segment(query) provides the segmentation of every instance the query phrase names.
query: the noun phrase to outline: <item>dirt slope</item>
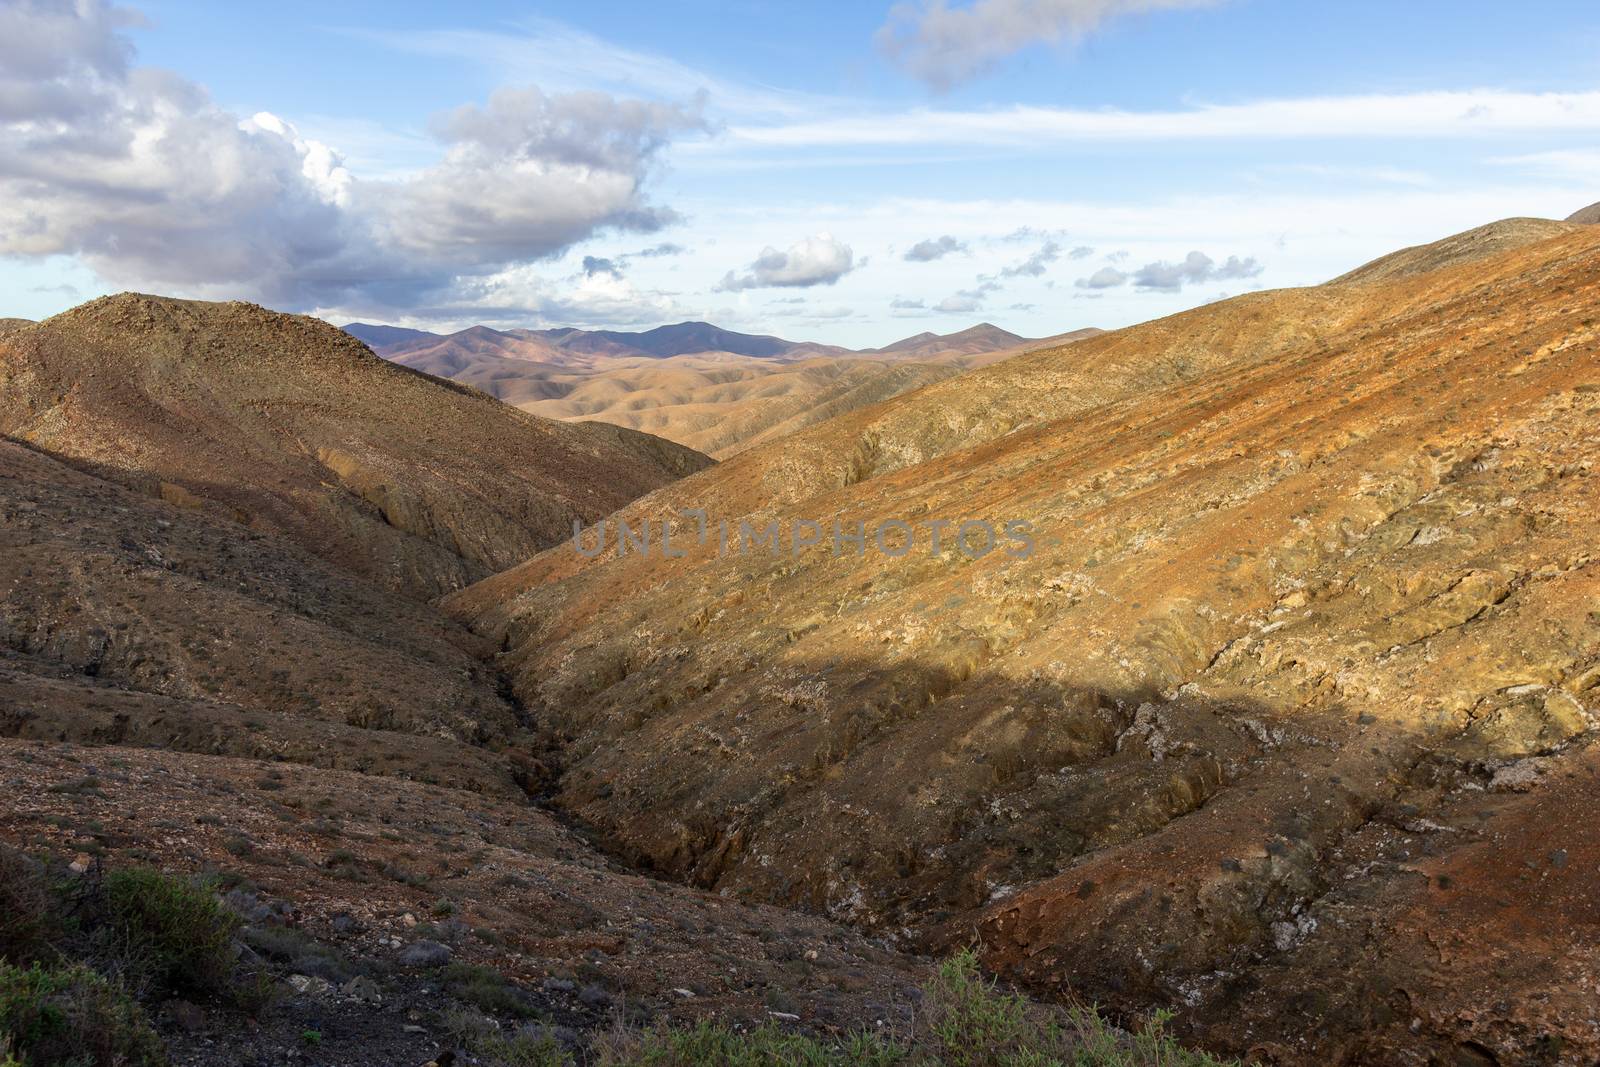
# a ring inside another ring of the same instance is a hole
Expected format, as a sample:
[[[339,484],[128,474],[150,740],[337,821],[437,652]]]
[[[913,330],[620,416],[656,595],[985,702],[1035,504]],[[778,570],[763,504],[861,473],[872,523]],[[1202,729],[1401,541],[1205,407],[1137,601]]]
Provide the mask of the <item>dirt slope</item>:
[[[688,556],[586,560],[564,545],[451,598],[450,608],[511,650],[503,659],[534,716],[567,746],[561,800],[641,861],[704,886],[802,906],[924,943],[948,945],[980,932],[993,964],[1042,990],[1068,989],[1127,1009],[1166,1004],[1212,1045],[1286,1062],[1530,1061],[1551,1046],[1586,1062],[1600,1054],[1600,1038],[1567,983],[1600,953],[1600,935],[1568,866],[1600,845],[1600,829],[1551,817],[1579,797],[1600,700],[1600,485],[1593,473],[1600,446],[1600,231],[1509,221],[1314,289],[1261,293],[1001,363],[823,423],[656,492],[621,513],[632,525],[699,507],[717,519],[884,521],[1029,519],[1038,542],[1031,558],[929,551],[925,525],[911,555],[718,556],[685,522],[673,544]],[[1445,917],[1446,963],[1420,916],[1452,901],[1422,892],[1431,871],[1479,896]],[[1564,856],[1533,872],[1553,906],[1523,907],[1525,874],[1547,842]],[[1560,945],[1561,967],[1498,964]],[[1494,1002],[1462,975],[1492,976]]]
[[[519,728],[514,714],[481,662],[482,644],[423,605],[359,580],[286,542],[191,509],[181,508],[86,474],[13,442],[0,442],[0,733],[48,739],[166,745],[185,750],[245,754],[429,778],[492,791],[517,791],[507,759],[466,746],[508,740]]]
[[[627,501],[710,462],[696,453],[657,438],[606,428],[562,425],[524,415],[464,387],[418,374],[379,359],[353,338],[315,319],[278,314],[246,303],[211,304],[125,294],[104,298],[0,338],[0,432],[174,503],[225,515],[250,528],[284,533],[313,553],[389,586],[426,598],[458,587],[568,536],[574,519],[596,519]]]
[[[1600,223],[1600,202],[1574,213],[1566,221],[1570,223],[1585,224],[1595,224]]]

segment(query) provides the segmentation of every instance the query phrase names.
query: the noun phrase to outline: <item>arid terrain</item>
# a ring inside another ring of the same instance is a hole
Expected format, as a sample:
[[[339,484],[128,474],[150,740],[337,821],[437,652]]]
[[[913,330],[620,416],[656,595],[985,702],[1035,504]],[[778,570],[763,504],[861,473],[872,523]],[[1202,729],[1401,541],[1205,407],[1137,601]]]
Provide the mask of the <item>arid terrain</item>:
[[[976,944],[982,965],[1046,1005],[1097,1004],[1132,1032],[1155,1010],[1199,1049],[1262,1063],[1588,1063],[1600,1056],[1596,975],[1600,685],[1600,308],[1600,227],[1516,218],[1382,258],[1321,287],[1253,293],[1143,325],[990,360],[944,338],[946,360],[615,353],[538,366],[569,393],[506,405],[470,376],[526,356],[474,355],[443,378],[385,360],[331,325],[260,308],[123,294],[0,334],[0,773],[14,798],[0,819],[2,862],[71,887],[92,929],[99,883],[135,866],[200,877],[230,911],[241,967],[267,992],[222,1003],[176,986],[147,1005],[172,1062],[422,1063],[452,1049],[491,1064],[538,1045],[557,1062],[598,1062],[609,1042],[675,1025],[778,1026],[821,1042],[934,1032],[950,1009],[932,963]],[[631,382],[639,426],[670,425],[726,460],[569,409],[561,422],[529,411],[603,396],[602,381]],[[970,520],[1008,531],[988,551],[965,540]],[[619,550],[618,524],[651,532],[651,552]],[[738,547],[774,523],[775,543]]]
[[[990,965],[1045,996],[1071,992],[1129,1011],[1164,1005],[1207,1046],[1272,1062],[1589,1062],[1600,1055],[1594,976],[1600,941],[1589,883],[1600,839],[1584,817],[1598,780],[1591,746],[1600,686],[1595,459],[1600,411],[1600,228],[1513,219],[1387,258],[1323,287],[1255,293],[1063,347],[1024,354],[752,448],[624,508],[622,522],[676,521],[685,559],[556,548],[445,600],[452,615],[498,645],[525,709],[562,755],[557,802],[647,869],[719,892],[824,914],[929,951],[977,938]],[[688,509],[789,534],[801,522],[1029,521],[1034,554],[931,552],[925,528],[907,556],[828,548],[720,553],[714,535],[697,544]]]
[[[376,352],[405,366],[468,384],[526,412],[564,421],[598,421],[653,433],[719,459],[818,423],[1027,350],[1091,336],[1101,331],[1083,330],[1054,339],[1028,340],[986,323],[948,336],[925,332],[884,347],[856,352],[824,345],[733,333],[702,323],[687,323],[638,334],[569,330],[499,331],[480,326],[445,336],[353,323],[344,329],[372,344]]]

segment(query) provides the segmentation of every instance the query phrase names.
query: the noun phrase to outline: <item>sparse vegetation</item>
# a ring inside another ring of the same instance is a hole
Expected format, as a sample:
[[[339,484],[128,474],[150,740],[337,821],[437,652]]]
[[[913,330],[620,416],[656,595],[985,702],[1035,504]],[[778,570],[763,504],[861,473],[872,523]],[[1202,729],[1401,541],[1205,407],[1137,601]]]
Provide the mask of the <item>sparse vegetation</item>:
[[[105,936],[130,975],[172,990],[210,994],[227,981],[233,962],[232,942],[240,921],[209,890],[149,868],[134,868],[109,872],[102,887],[105,912]]]
[[[1131,1034],[1112,1026],[1091,1008],[1050,1008],[1006,992],[981,974],[975,954],[965,951],[948,960],[926,987],[917,1021],[908,1034],[863,1032],[835,1041],[793,1033],[771,1024],[747,1032],[708,1022],[691,1028],[614,1032],[602,1043],[599,1062],[606,1067],[987,1067],[1223,1067],[1223,1062],[1181,1046],[1165,1029],[1166,1018],[1159,1015]]]
[[[49,969],[36,964],[27,969],[0,963],[0,1064],[22,1067],[156,1067],[166,1062],[161,1042],[151,1028],[142,1008],[121,988],[88,968],[77,966]]]
[[[458,999],[492,1014],[522,1018],[531,1018],[535,1013],[526,995],[499,973],[489,968],[463,963],[451,963],[442,971],[441,978],[446,992]]]
[[[45,949],[59,920],[54,897],[50,890],[43,865],[18,851],[0,845],[0,959],[18,964],[32,962]]]

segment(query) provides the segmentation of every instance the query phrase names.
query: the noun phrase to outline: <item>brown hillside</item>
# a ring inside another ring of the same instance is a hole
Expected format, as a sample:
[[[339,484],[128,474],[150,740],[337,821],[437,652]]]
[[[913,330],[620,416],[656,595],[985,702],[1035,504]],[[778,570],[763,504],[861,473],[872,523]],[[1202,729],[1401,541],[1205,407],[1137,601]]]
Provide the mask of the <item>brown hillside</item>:
[[[430,597],[492,572],[568,536],[574,519],[590,520],[709,462],[694,452],[650,436],[553,423],[512,410],[475,391],[401,368],[378,358],[355,339],[315,319],[278,314],[247,303],[211,304],[126,294],[100,299],[0,339],[0,432],[171,502],[225,515],[254,529],[284,532],[312,553],[398,589]]]
[[[1600,203],[1596,203],[1575,213],[1566,220],[1570,223],[1585,224],[1600,224]]]
[[[986,365],[1047,344],[1059,345],[1100,332],[1087,329],[1044,341],[1029,341],[987,324],[951,335],[922,334],[882,349],[859,352],[730,334],[713,328],[671,336],[671,340],[691,345],[699,337],[734,337],[789,346],[783,352],[758,356],[712,351],[667,356],[617,349],[619,338],[650,336],[579,331],[494,331],[478,327],[444,338],[381,348],[382,355],[406,366],[470,385],[531,413],[565,421],[599,421],[652,433],[722,459],[753,446],[951,376],[965,368]]]
[[[1005,362],[828,421],[655,492],[620,513],[633,524],[701,507],[716,519],[842,520],[1029,519],[1039,541],[1031,559],[929,552],[925,531],[910,555],[717,556],[680,526],[687,558],[582,558],[565,544],[451,598],[450,608],[510,650],[503,660],[534,717],[569,746],[560,799],[632,856],[702,886],[805,907],[926,944],[951,945],[980,932],[991,963],[1031,985],[1138,1009],[1167,1005],[1210,1044],[1285,1062],[1422,1062],[1442,1049],[1527,1063],[1552,1041],[1578,1060],[1600,1056],[1583,975],[1600,953],[1587,864],[1600,855],[1600,831],[1570,813],[1595,793],[1591,740],[1600,711],[1600,489],[1594,473],[1600,439],[1600,230],[1513,221],[1416,250],[1322,288],[1259,293]]]

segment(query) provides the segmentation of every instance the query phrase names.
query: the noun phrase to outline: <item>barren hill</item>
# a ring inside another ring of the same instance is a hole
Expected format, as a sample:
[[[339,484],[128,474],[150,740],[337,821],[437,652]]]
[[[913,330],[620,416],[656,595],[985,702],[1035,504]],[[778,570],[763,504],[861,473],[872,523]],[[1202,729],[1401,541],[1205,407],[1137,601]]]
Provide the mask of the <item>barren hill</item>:
[[[858,352],[733,333],[699,322],[636,334],[571,330],[498,331],[479,326],[444,338],[429,337],[379,348],[385,357],[417,370],[469,384],[530,413],[566,421],[595,420],[656,434],[721,459],[746,448],[957,374],[959,370],[998,361],[1042,344],[1061,344],[1100,332],[1088,329],[1045,341],[1030,341],[987,324],[951,335],[921,334],[886,347]],[[718,344],[728,348],[703,350],[698,346]]]
[[[855,1028],[907,1002],[924,966],[822,920],[734,902],[626,872],[529,798],[546,784],[537,744],[486,659],[493,649],[416,596],[487,565],[469,554],[526,553],[534,535],[519,511],[547,492],[600,508],[707,461],[696,453],[615,426],[564,426],[520,414],[472,391],[385,363],[331,327],[254,308],[121,296],[26,329],[0,347],[0,390],[8,435],[0,438],[0,773],[13,799],[0,826],[8,964],[29,899],[19,877],[52,856],[64,893],[91,892],[104,876],[153,865],[181,879],[208,871],[202,901],[226,893],[228,949],[272,993],[270,1009],[235,1010],[222,987],[179,1022],[158,1018],[174,1063],[299,1059],[313,1028],[319,1062],[410,1063],[459,1046],[452,1011],[494,1026],[560,1019],[563,1041],[614,1027],[612,1004],[626,1004],[634,1018],[763,1022],[792,996],[819,1027]],[[463,989],[459,974],[491,987],[492,1000]]]
[[[806,550],[723,554],[680,518],[673,543],[686,557],[583,557],[566,544],[450,598],[451,610],[499,643],[519,696],[568,753],[559,798],[630,857],[704,887],[812,909],[924,945],[962,943],[978,929],[990,963],[1042,992],[1066,990],[1128,1010],[1166,1006],[1210,1045],[1286,1062],[1532,1061],[1552,1046],[1583,1062],[1600,1055],[1586,977],[1600,953],[1590,876],[1600,857],[1600,830],[1581,815],[1600,799],[1600,612],[1600,480],[1600,327],[1591,295],[1600,287],[1600,230],[1514,220],[1385,260],[1325,287],[1250,294],[1163,320],[1015,358],[822,423],[660,490],[619,513],[634,529],[691,508],[792,536],[806,521],[912,525],[911,552]],[[1025,558],[958,549],[955,522],[1027,520],[1036,550]],[[948,520],[941,552],[930,551],[932,521]]]
[[[1010,349],[1026,344],[1030,340],[988,323],[981,324],[953,334],[941,335],[925,332],[881,348],[874,351],[884,354],[900,354],[908,358],[922,359],[941,354],[974,355]]]
[[[476,391],[383,361],[352,337],[315,319],[278,314],[246,303],[212,304],[126,294],[105,298],[0,337],[0,432],[173,503],[223,515],[253,529],[284,533],[311,552],[393,588],[426,597],[463,585],[568,536],[574,519],[594,520],[639,495],[709,463],[697,453],[660,439],[607,426],[569,426],[519,413]]]
[[[1574,213],[1566,221],[1570,223],[1583,224],[1600,224],[1600,202]]]

